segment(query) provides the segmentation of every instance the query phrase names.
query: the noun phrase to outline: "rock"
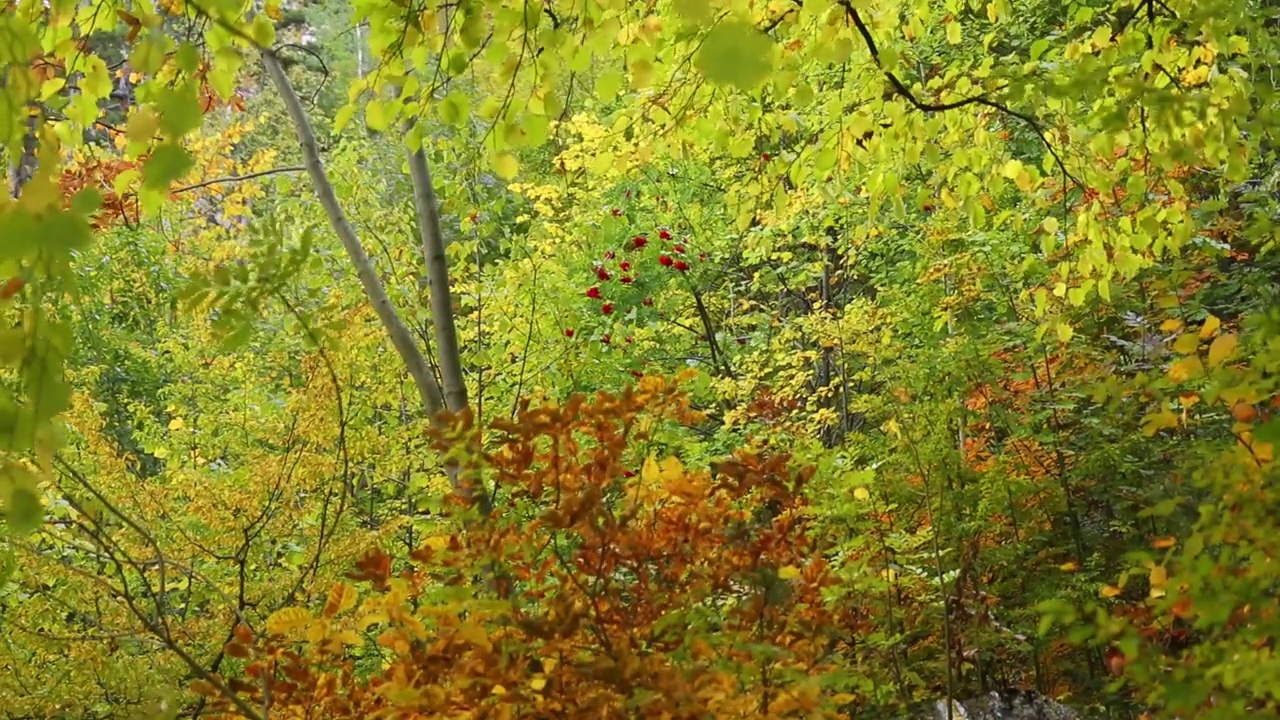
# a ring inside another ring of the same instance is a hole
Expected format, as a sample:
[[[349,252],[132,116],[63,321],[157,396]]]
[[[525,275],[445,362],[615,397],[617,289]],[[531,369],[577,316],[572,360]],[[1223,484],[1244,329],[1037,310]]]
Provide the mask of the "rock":
[[[1070,708],[1038,693],[1022,690],[1002,690],[992,692],[961,702],[953,702],[952,712],[949,719],[946,700],[938,700],[932,708],[919,715],[917,720],[1080,720],[1080,715]]]

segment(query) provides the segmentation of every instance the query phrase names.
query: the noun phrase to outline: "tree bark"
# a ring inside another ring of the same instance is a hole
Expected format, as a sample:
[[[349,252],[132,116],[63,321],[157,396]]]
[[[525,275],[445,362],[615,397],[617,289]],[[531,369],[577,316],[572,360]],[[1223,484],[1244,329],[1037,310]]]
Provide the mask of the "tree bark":
[[[368,255],[341,207],[321,161],[317,142],[305,111],[277,56],[270,50],[262,50],[264,66],[281,96],[295,129],[306,169],[312,181],[317,196],[356,271],[367,298],[413,379],[424,407],[433,418],[444,408],[443,393],[423,353],[392,303]]]
[[[438,203],[425,153],[422,149],[409,152],[408,157],[414,191],[421,245],[429,286],[429,297],[446,409],[452,412],[459,412],[468,407],[469,402],[454,319],[447,261],[439,216]]]

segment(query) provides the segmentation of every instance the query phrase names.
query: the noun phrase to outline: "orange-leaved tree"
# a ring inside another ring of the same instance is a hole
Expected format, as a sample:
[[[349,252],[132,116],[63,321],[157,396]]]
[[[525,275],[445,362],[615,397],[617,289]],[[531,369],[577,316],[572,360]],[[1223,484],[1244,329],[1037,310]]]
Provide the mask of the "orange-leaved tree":
[[[710,472],[686,469],[678,459],[647,454],[638,473],[630,470],[652,446],[654,433],[664,425],[700,421],[674,382],[650,376],[618,395],[576,396],[562,406],[523,407],[510,422],[497,422],[498,439],[482,449],[469,417],[458,416],[450,446],[472,449],[463,467],[483,474],[503,511],[462,530],[431,537],[408,559],[372,549],[348,578],[368,589],[340,583],[317,613],[296,607],[277,612],[260,628],[240,627],[226,651],[243,662],[243,676],[220,683],[196,682],[229,717],[240,717],[226,692],[271,717],[360,718],[479,717],[826,717],[852,698],[833,684],[857,615],[824,601],[824,589],[833,584],[820,541],[808,534],[808,513],[801,490],[812,470],[789,468],[789,458],[740,451]]]

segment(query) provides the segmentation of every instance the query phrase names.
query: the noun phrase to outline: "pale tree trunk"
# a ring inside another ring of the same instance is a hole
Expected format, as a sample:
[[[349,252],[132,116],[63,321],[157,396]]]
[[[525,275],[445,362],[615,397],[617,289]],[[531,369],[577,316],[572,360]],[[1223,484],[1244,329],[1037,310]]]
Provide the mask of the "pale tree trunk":
[[[410,155],[425,259],[429,280],[434,329],[439,347],[441,374],[445,385],[442,389],[420,348],[390,300],[363,246],[343,211],[321,162],[317,143],[307,115],[282,66],[272,51],[264,50],[262,54],[264,65],[281,96],[295,128],[304,162],[318,197],[356,270],[366,295],[415,383],[424,407],[434,423],[439,423],[442,410],[457,412],[467,408],[468,402],[456,333],[436,201],[424,155],[415,152]],[[445,459],[444,468],[453,488],[464,500],[478,508],[482,515],[488,515],[492,508],[488,494],[462,477],[461,468],[455,460]]]
[[[10,197],[15,198],[20,197],[23,186],[33,178],[36,172],[38,163],[38,146],[39,116],[31,114],[27,122],[27,130],[24,136],[22,153],[10,167]]]
[[[368,255],[341,207],[319,156],[318,146],[308,117],[279,60],[270,50],[263,50],[262,57],[267,71],[281,96],[295,128],[304,162],[318,198],[356,271],[367,298],[405,365],[417,388],[422,403],[428,414],[434,417],[443,409],[443,393],[423,353],[392,303]]]
[[[355,48],[357,67],[357,77],[362,80],[366,74],[364,46],[365,45],[364,32],[365,23],[361,21],[356,24],[354,32],[355,42]]]
[[[438,203],[425,153],[421,148],[407,154],[413,183],[421,245],[429,286],[429,298],[446,408],[456,413],[468,407],[468,397],[455,325],[448,268],[438,209]]]

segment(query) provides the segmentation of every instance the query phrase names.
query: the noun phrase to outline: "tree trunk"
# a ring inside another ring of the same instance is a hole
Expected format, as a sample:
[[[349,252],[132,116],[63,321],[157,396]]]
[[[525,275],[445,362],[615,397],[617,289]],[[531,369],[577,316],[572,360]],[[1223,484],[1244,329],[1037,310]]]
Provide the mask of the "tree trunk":
[[[281,95],[297,134],[305,166],[314,186],[317,196],[352,263],[369,301],[414,381],[425,410],[433,417],[443,409],[443,393],[422,351],[393,305],[366,252],[341,207],[321,161],[317,143],[307,115],[280,62],[271,50],[263,50],[262,58],[269,75]]]
[[[448,268],[440,222],[437,199],[425,153],[421,148],[409,152],[408,159],[413,183],[421,245],[429,286],[429,297],[446,409],[452,412],[459,412],[468,407],[468,395],[463,371],[454,318]]]

